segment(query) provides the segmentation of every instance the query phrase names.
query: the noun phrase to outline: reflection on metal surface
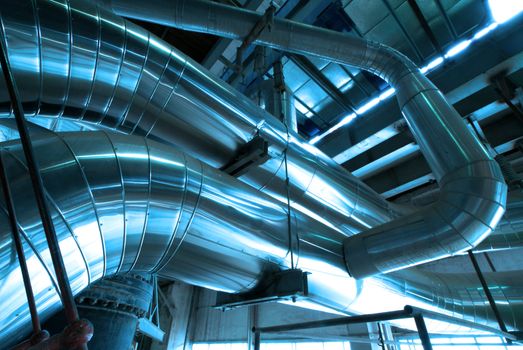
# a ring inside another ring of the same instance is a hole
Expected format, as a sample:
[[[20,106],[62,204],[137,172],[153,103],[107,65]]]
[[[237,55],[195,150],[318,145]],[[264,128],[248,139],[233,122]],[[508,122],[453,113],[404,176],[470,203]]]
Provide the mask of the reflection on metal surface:
[[[359,278],[400,269],[453,255],[476,246],[494,229],[503,214],[507,189],[497,163],[493,161],[477,138],[470,133],[457,111],[449,104],[441,93],[409,58],[385,45],[342,33],[276,18],[270,30],[260,34],[255,43],[289,52],[314,56],[366,70],[381,77],[394,88],[402,112],[418,144],[442,190],[440,200],[428,209],[421,210],[377,227],[371,222],[374,215],[370,211],[359,217],[349,216],[365,227],[374,227],[361,234],[346,238],[344,249],[347,268],[352,276]],[[140,1],[105,0],[106,5],[117,13],[125,16],[239,40],[247,35],[246,31],[259,20],[260,15],[255,12],[202,0],[178,0],[168,8],[162,0],[145,5]],[[333,190],[327,192],[327,198],[335,198],[330,207],[340,209],[335,204],[343,204],[345,208],[359,199],[359,195],[352,198],[334,195],[341,188],[333,185]],[[471,39],[456,46],[448,52],[449,57],[460,52],[471,43]],[[377,97],[355,113],[363,113],[381,101]],[[312,182],[308,192],[318,191],[321,187]]]
[[[247,98],[177,50],[136,25],[117,16],[86,0],[56,1],[9,0],[1,3],[2,23],[6,35],[15,78],[19,81],[26,114],[44,116],[60,121],[71,119],[95,126],[104,126],[124,133],[142,136],[176,146],[188,154],[218,168],[228,163],[241,147],[258,134],[269,141],[271,160],[243,175],[241,180],[284,202],[285,174],[283,163],[283,151],[288,147],[289,167],[293,174],[290,179],[292,204],[296,208],[304,208],[303,213],[314,213],[349,236],[364,228],[388,221],[398,215],[381,197],[295,133],[287,131],[284,125]],[[10,110],[4,90],[0,88],[0,114],[9,115]],[[329,194],[328,200],[317,201],[322,197],[323,188],[310,188],[313,182],[322,183]]]
[[[269,272],[289,267],[286,206],[231,177],[169,147],[140,137],[103,132],[73,132],[56,134],[35,126],[32,130],[35,146],[72,289],[76,294],[101,277],[130,271],[155,272],[164,277],[231,293],[245,291],[255,286]],[[336,309],[345,309],[357,294],[357,282],[346,275],[342,255],[342,241],[345,236],[298,213],[292,217],[293,246],[298,266],[309,273],[309,297],[317,303]],[[40,225],[18,139],[1,144],[13,193],[39,312],[44,319],[60,307],[48,250]],[[2,208],[4,218],[0,222],[0,296],[2,311],[0,318],[0,340],[2,344],[29,321],[19,267],[14,251],[9,226]],[[13,123],[3,121],[3,129],[14,128]],[[335,283],[340,289],[330,288]]]
[[[388,48],[323,30],[325,38],[339,39],[345,45],[330,48],[329,40],[311,40],[312,30],[300,25],[282,30],[297,29],[296,44],[334,56],[338,49],[341,56],[334,61],[356,63],[394,82],[405,115],[446,196],[440,206],[382,227],[375,228],[399,215],[381,197],[335,163],[247,99],[170,46],[135,25],[82,0],[60,1],[11,0],[0,3],[2,25],[8,40],[9,53],[27,113],[57,121],[49,124],[57,129],[68,126],[65,119],[81,120],[84,125],[106,127],[123,133],[69,133],[55,135],[40,130],[38,148],[47,188],[74,292],[78,292],[92,281],[122,271],[157,271],[164,276],[223,291],[237,292],[252,288],[270,269],[289,267],[286,219],[285,202],[283,152],[287,148],[294,222],[292,246],[298,257],[298,266],[308,272],[312,299],[321,305],[347,311],[352,301],[374,289],[364,287],[386,277],[356,281],[346,275],[341,241],[347,236],[375,227],[367,236],[357,235],[346,247],[350,270],[357,276],[395,269],[445,256],[477,243],[492,230],[503,211],[505,187],[496,167],[434,87],[404,58]],[[43,317],[57,309],[58,301],[49,272],[46,246],[30,205],[25,168],[16,155],[20,148],[15,141],[4,144],[13,186],[17,186],[20,217],[32,278],[40,288],[35,290]],[[8,337],[26,322],[24,300],[8,298],[18,292],[21,281],[12,254],[7,228],[2,226],[0,245],[0,291],[6,318],[1,320],[2,337]],[[229,162],[232,154],[257,134],[270,141],[270,160],[239,179],[271,196],[267,196],[207,166],[219,167]],[[0,88],[0,110],[5,117],[11,114],[5,89]],[[394,280],[380,295],[401,294],[401,283]],[[155,141],[175,145],[200,160],[195,160]],[[440,307],[453,310],[460,296],[449,300]],[[447,297],[443,292],[426,298],[428,304]],[[3,137],[14,137],[17,133],[7,130]],[[373,60],[363,55],[365,51],[376,55]],[[129,137],[124,133],[147,137]]]
[[[240,292],[251,288],[264,278],[265,273],[290,266],[287,239],[285,206],[233,178],[223,174],[167,146],[138,137],[102,132],[73,132],[56,134],[35,126],[32,130],[50,202],[70,280],[75,294],[103,276],[130,271],[157,272],[162,276],[209,288],[230,292]],[[298,266],[309,273],[309,297],[316,305],[348,312],[371,312],[375,310],[396,309],[409,304],[458,316],[465,314],[472,320],[485,324],[492,322],[481,295],[474,296],[468,309],[455,309],[468,299],[462,292],[452,293],[463,285],[449,279],[436,289],[434,278],[408,273],[400,279],[388,276],[355,281],[345,273],[341,251],[343,235],[299,214],[293,219],[293,230],[299,239],[293,242]],[[9,166],[9,175],[20,219],[20,224],[39,311],[44,318],[56,311],[59,306],[47,249],[34,206],[24,163],[20,160],[21,150],[17,139],[3,143],[2,152]],[[10,232],[6,220],[0,220],[0,298],[2,306],[0,340],[15,339],[14,334],[25,335],[21,328],[29,324],[18,263],[14,255]],[[497,300],[518,305],[517,290],[507,283],[507,290],[513,294],[504,299],[496,295]],[[441,323],[431,322],[428,327],[433,331],[456,331]],[[13,123],[3,122],[3,129],[13,128]],[[469,281],[470,289],[475,284]]]

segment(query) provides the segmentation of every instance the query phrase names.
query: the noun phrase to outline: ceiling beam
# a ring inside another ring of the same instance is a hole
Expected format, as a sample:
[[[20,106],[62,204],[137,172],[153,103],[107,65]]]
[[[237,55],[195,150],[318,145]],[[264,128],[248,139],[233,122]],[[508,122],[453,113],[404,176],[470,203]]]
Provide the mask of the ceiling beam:
[[[355,108],[349,99],[312,63],[309,59],[303,56],[299,55],[289,55],[289,58],[302,70],[318,85],[342,108],[355,112]]]

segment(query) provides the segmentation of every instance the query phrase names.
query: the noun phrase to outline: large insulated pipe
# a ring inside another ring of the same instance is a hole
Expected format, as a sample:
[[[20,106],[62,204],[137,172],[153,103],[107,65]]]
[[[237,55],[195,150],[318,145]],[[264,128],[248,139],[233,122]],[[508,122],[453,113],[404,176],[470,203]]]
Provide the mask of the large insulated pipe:
[[[227,292],[239,292],[251,289],[276,270],[290,268],[286,206],[240,182],[170,147],[139,137],[103,132],[79,132],[53,133],[43,128],[31,127],[38,159],[72,288],[75,295],[102,277],[129,272],[155,272],[168,279],[175,279],[199,286]],[[406,273],[409,283],[399,282],[392,278],[368,278],[363,281],[355,281],[346,274],[342,255],[341,234],[311,220],[307,216],[294,215],[292,219],[294,252],[298,267],[309,273],[309,300],[299,301],[300,305],[317,308],[323,306],[341,311],[362,313],[397,309],[409,304],[469,319],[482,324],[493,324],[481,295],[468,297],[463,295],[469,286],[456,283],[441,284],[435,279],[425,280]],[[16,208],[39,313],[44,320],[55,313],[60,305],[48,250],[38,218],[19,141],[14,140],[1,143],[0,149],[9,169],[8,173]],[[7,346],[17,342],[31,330],[19,267],[2,203],[0,204],[0,295],[0,345]],[[514,293],[508,300],[496,295],[498,301],[517,303],[519,292],[507,283],[504,293]],[[16,136],[14,123],[4,121],[0,130],[2,134]],[[430,331],[455,330],[452,326],[430,321]],[[510,324],[519,325],[521,321],[515,318]],[[472,304],[467,308],[459,308],[466,303]]]
[[[291,203],[293,208],[343,233],[348,236],[390,220],[398,214],[379,195],[293,132],[289,132],[281,122],[257,106],[249,99],[179,51],[140,27],[104,9],[97,7],[94,1],[80,0],[7,0],[0,2],[1,24],[7,38],[8,51],[14,75],[19,85],[26,114],[53,117],[60,121],[68,118],[99,126],[106,126],[124,133],[142,136],[174,146],[214,167],[221,168],[227,165],[248,141],[259,135],[268,140],[270,159],[240,176],[242,181],[286,203],[284,152],[287,148]],[[0,115],[10,116],[10,103],[0,78]]]
[[[40,127],[32,127],[35,149],[72,290],[75,295],[101,277],[132,271],[154,273],[169,279],[175,279],[203,287],[233,293],[251,290],[277,270],[290,268],[286,206],[249,186],[170,147],[141,137],[104,132],[73,132],[56,134]],[[357,295],[359,283],[346,274],[342,254],[342,234],[314,221],[302,214],[291,215],[293,248],[296,266],[308,272],[309,298],[317,304],[344,311]],[[48,249],[41,228],[19,140],[1,143],[1,151],[6,165],[38,309],[43,320],[55,312],[60,304]],[[30,320],[19,267],[3,203],[0,211],[0,344],[16,342],[24,333],[20,331]],[[4,122],[2,134],[12,133],[15,125]]]
[[[375,74],[389,83],[395,90],[402,113],[441,188],[440,200],[432,206],[349,238],[345,242],[345,256],[349,273],[353,276],[359,278],[379,273],[384,273],[445,257],[473,248],[491,233],[503,215],[507,189],[500,169],[479,141],[467,128],[461,117],[440,92],[410,59],[390,47],[346,34],[282,19],[275,18],[270,30],[263,30],[254,43],[289,52],[315,56],[338,63],[357,67]],[[201,0],[154,0],[146,2],[138,0],[104,0],[105,5],[119,15],[229,38],[243,40],[262,16],[256,12]]]
[[[129,133],[145,134],[151,138],[177,144],[212,165],[218,166],[243,143],[258,133],[270,141],[272,159],[243,176],[242,180],[285,202],[283,150],[288,148],[292,204],[294,208],[348,235],[388,221],[396,214],[383,199],[320,152],[292,133],[287,134],[284,126],[220,80],[210,77],[193,62],[139,28],[84,1],[78,0],[70,3],[55,1],[15,1],[2,2],[2,24],[6,34],[15,76],[19,78],[27,109],[40,115],[81,117],[82,120],[104,124]],[[502,215],[506,189],[498,168],[443,97],[409,60],[392,49],[338,33],[287,21],[276,20],[272,34],[263,33],[258,42],[301,53],[306,52],[363,68],[378,74],[395,86],[405,116],[446,195],[432,208],[346,241],[346,258],[349,272],[356,277],[398,269],[454,254],[477,244],[489,233]],[[191,0],[174,8],[185,20],[214,33],[231,32],[221,28],[231,28],[238,31],[248,29],[248,21],[256,21],[259,15],[251,12],[241,12],[231,18],[226,15],[235,9]],[[152,1],[142,13],[154,10],[160,2]],[[212,28],[206,27],[208,13],[212,15]],[[57,21],[58,17],[71,19]]]

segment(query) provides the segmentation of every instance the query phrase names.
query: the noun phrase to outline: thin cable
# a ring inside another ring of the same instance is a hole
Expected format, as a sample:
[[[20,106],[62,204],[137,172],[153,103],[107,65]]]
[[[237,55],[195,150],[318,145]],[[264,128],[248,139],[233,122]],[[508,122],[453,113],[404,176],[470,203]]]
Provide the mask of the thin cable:
[[[287,200],[287,216],[289,247],[290,254],[291,260],[291,269],[295,269],[294,262],[294,255],[292,245],[292,233],[291,212],[290,189],[290,179],[288,169],[288,164],[287,155],[288,145],[284,152],[284,161],[286,177],[285,180]],[[288,127],[284,121],[284,125],[286,126],[288,140],[289,136]]]
[[[287,123],[287,119],[284,112],[285,108],[283,101],[283,95],[285,92],[285,85],[283,71],[283,65],[280,59],[274,63],[273,69],[274,71],[274,88],[277,89],[279,96],[278,101],[279,107],[280,119],[283,123],[286,129],[287,140],[286,147],[284,151],[285,180],[286,193],[287,199],[287,223],[289,247],[291,262],[291,269],[295,269],[294,258],[294,254],[292,244],[292,223],[290,191],[290,178],[288,168],[288,151],[290,139],[289,127]]]

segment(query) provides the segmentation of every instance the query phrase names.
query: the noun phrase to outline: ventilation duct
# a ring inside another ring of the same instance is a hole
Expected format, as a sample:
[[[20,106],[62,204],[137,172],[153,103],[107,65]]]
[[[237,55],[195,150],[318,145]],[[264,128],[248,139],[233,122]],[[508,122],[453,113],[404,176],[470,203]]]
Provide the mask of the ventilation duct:
[[[348,271],[353,276],[359,278],[379,273],[385,273],[452,255],[473,248],[491,233],[504,213],[507,188],[497,163],[492,159],[479,141],[467,128],[461,117],[440,92],[420,71],[418,67],[405,56],[390,47],[345,34],[282,19],[275,18],[270,31],[263,30],[254,43],[289,52],[319,57],[338,63],[357,67],[375,74],[389,83],[395,90],[402,113],[407,122],[441,189],[440,199],[434,205],[346,239],[344,248]],[[145,3],[139,0],[105,0],[104,4],[119,15],[239,40],[245,38],[260,19],[260,13],[201,0],[178,0],[174,1],[154,0]]]
[[[383,199],[320,152],[293,133],[288,134],[280,123],[217,78],[209,77],[205,70],[182,54],[140,28],[85,1],[10,1],[0,3],[2,28],[7,38],[10,60],[28,113],[40,116],[74,118],[93,125],[99,125],[177,145],[211,165],[219,167],[227,163],[231,155],[257,133],[271,142],[271,160],[243,176],[241,180],[285,202],[282,166],[283,150],[288,149],[294,208],[344,235],[350,235],[388,221],[398,215]],[[476,244],[489,233],[503,212],[505,189],[499,170],[476,140],[466,129],[457,114],[428,80],[404,57],[389,48],[338,33],[277,19],[271,33],[262,33],[260,43],[296,52],[316,55],[369,70],[388,80],[396,89],[404,114],[445,193],[433,208],[349,239],[346,245],[346,256],[350,272],[357,277],[381,271],[388,271],[452,254]],[[184,27],[241,37],[248,26],[256,21],[260,15],[250,12],[238,12],[227,7],[197,1],[179,2],[175,14],[183,14]],[[6,116],[11,112],[5,89],[0,89],[1,108]],[[140,12],[152,11],[159,2],[152,1]],[[206,28],[209,13],[217,27]],[[353,255],[361,255],[361,264],[357,264]],[[312,40],[320,34],[322,40]],[[241,16],[227,17],[231,13]]]
[[[32,125],[31,132],[68,274],[74,295],[102,277],[129,272],[155,272],[166,278],[227,292],[239,292],[249,290],[261,282],[274,270],[290,268],[286,206],[235,179],[175,150],[171,147],[139,137],[99,131],[54,133]],[[294,252],[298,267],[309,272],[309,298],[298,305],[317,308],[323,306],[345,312],[372,312],[399,309],[408,304],[460,317],[466,313],[469,320],[488,325],[496,323],[481,295],[470,295],[467,291],[474,285],[468,278],[445,280],[436,277],[427,278],[425,274],[405,273],[405,283],[388,276],[357,281],[347,275],[343,261],[341,240],[344,236],[300,214],[292,216]],[[44,320],[57,311],[60,303],[48,249],[34,202],[30,180],[23,159],[23,151],[17,139],[0,144],[0,155],[6,164],[16,210],[39,313]],[[5,210],[2,203],[0,229],[0,343],[8,346],[26,335],[30,321],[19,267]],[[430,331],[456,331],[455,326],[427,320]],[[2,121],[0,130],[2,134],[16,136],[15,121]],[[520,307],[515,296],[511,299],[496,294],[497,301]],[[508,288],[517,278],[506,278],[505,292],[519,293],[517,288]],[[509,324],[519,325],[517,318],[505,310]],[[399,323],[404,327],[410,327],[409,323]]]
[[[268,141],[270,160],[240,176],[242,181],[286,203],[285,172],[283,151],[287,150],[293,208],[349,236],[389,220],[398,215],[384,199],[296,134],[288,131],[281,122],[257,106],[250,100],[177,50],[138,26],[96,6],[94,2],[85,0],[55,1],[8,0],[0,3],[2,27],[7,38],[7,44],[14,76],[17,81],[27,116],[35,115],[63,120],[69,118],[96,126],[104,126],[128,134],[138,135],[172,145],[216,168],[221,168],[227,165],[248,141],[258,135]],[[7,117],[10,112],[9,98],[0,78],[0,114]]]
[[[32,126],[31,132],[60,245],[73,293],[77,294],[91,283],[105,276],[129,272],[157,272],[159,276],[230,293],[249,291],[273,271],[290,268],[286,206],[247,185],[165,145],[139,137],[103,132],[76,132],[56,134],[42,128]],[[346,274],[342,253],[342,234],[298,213],[291,218],[296,266],[308,272],[308,297],[317,304],[345,311],[359,292],[359,283]],[[7,169],[38,309],[43,320],[57,311],[60,304],[48,249],[41,226],[19,140],[2,143],[0,152]],[[15,341],[23,326],[30,321],[17,258],[5,211],[2,207],[0,228],[0,344]],[[3,122],[2,133],[11,133],[15,124]]]

